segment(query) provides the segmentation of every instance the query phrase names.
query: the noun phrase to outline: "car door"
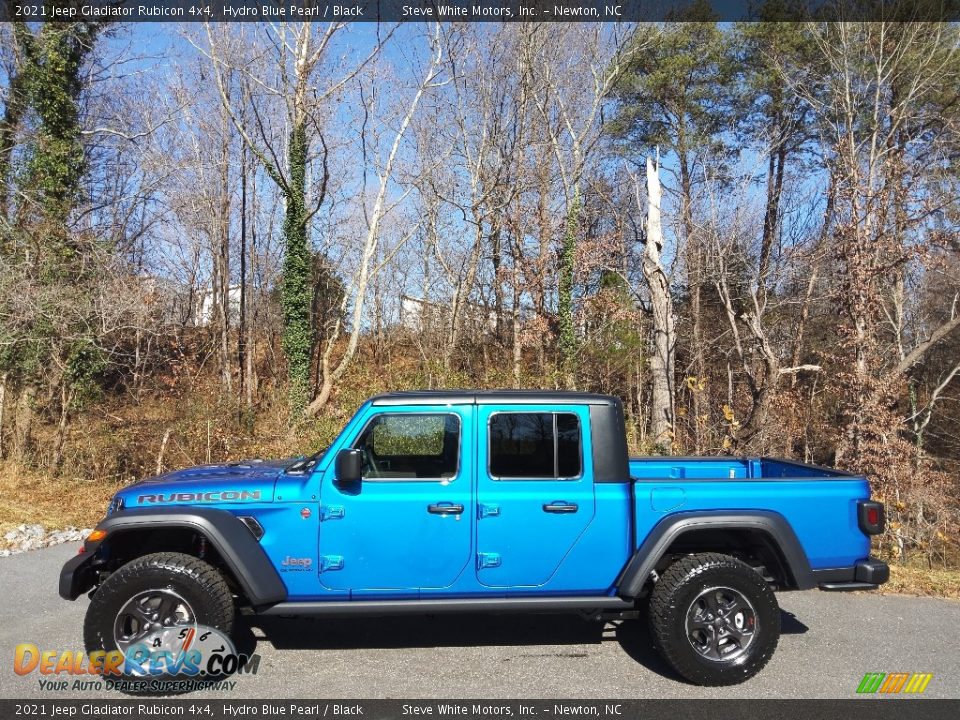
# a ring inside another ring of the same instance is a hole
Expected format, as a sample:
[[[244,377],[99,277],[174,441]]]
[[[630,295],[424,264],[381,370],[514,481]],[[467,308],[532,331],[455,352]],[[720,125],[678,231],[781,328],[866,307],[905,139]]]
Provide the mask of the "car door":
[[[441,589],[452,585],[470,564],[474,510],[470,456],[473,443],[473,406],[394,406],[381,408],[373,407],[353,438],[346,438],[344,446],[362,450],[364,458],[363,479],[357,483],[340,484],[335,477],[335,462],[326,471],[321,487],[320,558],[320,583],[328,589],[349,590],[352,597],[374,595],[415,596],[420,589]]]
[[[592,457],[589,442],[589,415],[586,406],[525,406],[516,409],[480,405],[477,409],[478,446],[477,541],[477,579],[483,586],[512,588],[537,587],[547,583],[592,521],[595,510],[593,479],[587,458]]]

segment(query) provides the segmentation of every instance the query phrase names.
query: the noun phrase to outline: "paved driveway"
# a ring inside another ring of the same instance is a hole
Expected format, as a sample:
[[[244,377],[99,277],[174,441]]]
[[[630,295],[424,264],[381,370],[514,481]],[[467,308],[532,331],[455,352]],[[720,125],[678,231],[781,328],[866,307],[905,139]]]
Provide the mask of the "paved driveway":
[[[681,681],[658,659],[642,622],[592,623],[575,616],[451,616],[334,620],[263,618],[240,621],[238,646],[261,654],[259,674],[238,679],[233,692],[203,691],[208,696],[264,698],[350,697],[361,698],[744,698],[850,698],[865,672],[933,672],[926,696],[960,698],[960,603],[949,600],[811,591],[779,595],[783,610],[783,635],[773,661],[752,681],[733,688],[698,688]],[[70,604],[55,593],[59,568],[77,549],[70,544],[0,559],[0,676],[0,697],[85,697],[79,692],[41,692],[36,674],[20,677],[12,671],[14,645],[28,641],[50,650],[81,649],[85,598]],[[107,690],[100,696],[117,697]]]

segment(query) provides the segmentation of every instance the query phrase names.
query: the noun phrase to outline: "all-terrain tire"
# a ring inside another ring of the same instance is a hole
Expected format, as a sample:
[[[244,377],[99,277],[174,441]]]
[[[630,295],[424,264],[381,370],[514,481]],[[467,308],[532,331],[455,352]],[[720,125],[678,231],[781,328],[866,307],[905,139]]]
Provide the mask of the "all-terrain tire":
[[[172,590],[185,600],[193,611],[196,623],[214,628],[229,636],[232,629],[235,611],[231,592],[222,574],[210,564],[186,554],[170,552],[160,552],[139,557],[122,566],[105,580],[93,595],[85,617],[84,628],[84,643],[88,654],[94,651],[112,651],[118,649],[114,634],[114,623],[125,604],[140,593],[152,590]]]
[[[731,556],[705,552],[681,558],[668,567],[655,586],[650,597],[649,618],[652,636],[663,657],[680,675],[695,684],[713,686],[738,684],[752,677],[766,665],[776,649],[780,633],[780,610],[775,595],[765,580],[747,564]],[[737,604],[744,609],[737,618],[735,610],[708,614],[707,603],[725,608],[724,600],[735,598],[738,593],[742,601]],[[731,629],[743,634],[744,628],[753,632],[746,638],[731,634]],[[717,626],[699,630],[707,617]],[[720,652],[710,638],[720,637]]]

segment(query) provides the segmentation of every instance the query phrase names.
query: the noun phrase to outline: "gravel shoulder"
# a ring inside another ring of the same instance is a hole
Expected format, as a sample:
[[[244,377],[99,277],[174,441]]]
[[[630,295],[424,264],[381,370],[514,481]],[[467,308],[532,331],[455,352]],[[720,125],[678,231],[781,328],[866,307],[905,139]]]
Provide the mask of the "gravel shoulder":
[[[784,632],[773,660],[755,679],[734,688],[696,688],[677,678],[656,655],[643,622],[592,623],[573,616],[459,616],[334,620],[258,618],[240,620],[238,641],[242,649],[254,648],[261,657],[258,675],[239,678],[232,691],[203,691],[195,697],[488,698],[850,698],[866,672],[928,672],[934,675],[925,696],[960,699],[960,603],[952,600],[860,593],[807,592],[779,594]],[[41,691],[37,674],[17,676],[11,668],[15,645],[30,642],[49,650],[82,650],[82,621],[88,600],[62,601],[55,590],[60,567],[78,548],[73,543],[0,558],[0,650],[9,663],[0,672],[0,698],[48,697],[52,698],[117,697],[116,692]]]
[[[81,529],[71,526],[58,530],[47,530],[40,524],[21,524],[5,532],[0,540],[0,557],[5,557],[42,548],[51,547],[66,543],[80,543],[93,529]]]

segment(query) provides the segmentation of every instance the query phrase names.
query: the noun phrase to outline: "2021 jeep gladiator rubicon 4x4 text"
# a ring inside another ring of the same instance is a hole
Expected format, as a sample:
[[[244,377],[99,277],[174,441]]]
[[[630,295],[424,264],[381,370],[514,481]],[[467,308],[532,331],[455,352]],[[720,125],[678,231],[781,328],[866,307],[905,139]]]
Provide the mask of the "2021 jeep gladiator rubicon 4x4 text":
[[[60,595],[70,600],[91,593],[83,634],[88,652],[120,650],[147,639],[162,648],[182,625],[200,624],[230,633],[236,607],[259,614],[331,616],[453,612],[583,612],[598,616],[641,609],[647,613],[656,645],[678,673],[694,683],[714,685],[738,683],[757,673],[773,655],[780,634],[780,613],[774,590],[868,590],[888,580],[888,566],[869,556],[870,536],[883,531],[883,506],[870,500],[867,480],[834,470],[769,458],[628,458],[621,402],[614,397],[579,393],[530,391],[395,392],[367,400],[326,451],[283,462],[257,461],[204,466],[160,475],[122,489],[78,555],[66,563],[60,577]]]

